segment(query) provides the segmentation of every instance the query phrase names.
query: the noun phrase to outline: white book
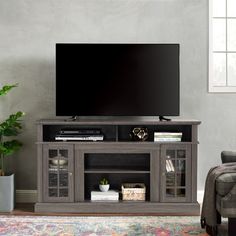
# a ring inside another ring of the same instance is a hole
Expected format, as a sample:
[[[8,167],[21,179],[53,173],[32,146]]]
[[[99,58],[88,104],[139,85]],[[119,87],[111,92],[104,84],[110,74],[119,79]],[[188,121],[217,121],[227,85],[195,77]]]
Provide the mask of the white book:
[[[117,201],[120,199],[117,197],[106,197],[108,196],[100,197],[92,197],[91,195],[91,201]]]
[[[178,135],[174,136],[169,135],[165,135],[157,136],[159,135],[154,135],[155,138],[182,138],[182,136],[181,135],[177,136]]]
[[[119,202],[119,199],[109,200],[111,199],[91,199],[92,202]]]
[[[119,192],[118,192],[114,190],[110,190],[106,192],[96,191],[91,191],[91,200],[94,201],[104,200],[111,201],[118,201],[119,199]]]
[[[162,134],[154,133],[154,137],[158,137],[162,138],[163,137],[170,137],[174,138],[178,137],[182,137],[182,134],[168,134],[170,133]]]
[[[154,137],[154,141],[156,142],[160,142],[164,141],[169,142],[176,142],[181,141],[181,138],[158,138]]]
[[[182,137],[182,132],[154,132],[154,135],[161,136],[165,135],[163,136],[167,135],[176,136],[180,136],[181,135]]]
[[[98,191],[91,191],[91,195],[96,196],[118,196],[119,195],[118,191],[112,190],[110,190],[106,192]]]

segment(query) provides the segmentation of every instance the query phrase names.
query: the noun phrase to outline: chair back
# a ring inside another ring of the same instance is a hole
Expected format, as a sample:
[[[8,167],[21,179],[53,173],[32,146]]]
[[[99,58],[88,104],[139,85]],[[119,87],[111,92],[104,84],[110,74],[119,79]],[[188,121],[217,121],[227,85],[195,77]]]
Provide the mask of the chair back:
[[[236,162],[236,152],[232,151],[222,151],[221,154],[221,159],[223,164],[226,163],[232,162]]]

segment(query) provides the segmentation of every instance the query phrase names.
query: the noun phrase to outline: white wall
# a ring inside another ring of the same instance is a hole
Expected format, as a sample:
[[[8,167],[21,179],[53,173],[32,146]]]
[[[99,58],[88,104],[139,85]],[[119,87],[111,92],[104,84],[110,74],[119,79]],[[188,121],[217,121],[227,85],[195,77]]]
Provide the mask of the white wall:
[[[55,116],[55,42],[134,42],[181,43],[181,119],[198,119],[202,121],[199,131],[199,135],[198,190],[203,189],[206,174],[210,167],[220,163],[220,150],[231,150],[236,149],[236,94],[207,94],[207,61],[208,1],[204,0],[43,0],[39,1],[27,0],[8,0],[0,2],[0,84],[19,82],[19,87],[6,97],[0,99],[0,120],[12,111],[21,110],[26,112],[24,132],[20,137],[24,143],[23,149],[8,161],[16,171],[17,189],[36,189],[36,135],[35,120],[42,118],[51,118]]]

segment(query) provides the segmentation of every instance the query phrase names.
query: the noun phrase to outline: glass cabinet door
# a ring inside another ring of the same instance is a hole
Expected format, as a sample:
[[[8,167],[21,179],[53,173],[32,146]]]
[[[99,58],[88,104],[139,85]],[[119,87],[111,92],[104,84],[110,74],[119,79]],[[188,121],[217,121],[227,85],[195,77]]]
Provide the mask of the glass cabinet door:
[[[190,152],[191,146],[187,145],[173,145],[162,145],[161,152],[161,183],[162,187],[161,196],[161,200],[164,202],[186,202],[190,201],[190,193],[191,195],[190,186],[191,172],[190,165],[191,161],[190,159],[191,157]]]
[[[44,189],[44,195],[45,201],[61,201],[68,202],[72,201],[73,195],[73,183],[72,185],[73,179],[73,151],[72,146],[66,144],[66,147],[59,145],[44,145],[44,166],[43,168],[45,172],[44,179],[45,177],[44,184],[45,184]]]

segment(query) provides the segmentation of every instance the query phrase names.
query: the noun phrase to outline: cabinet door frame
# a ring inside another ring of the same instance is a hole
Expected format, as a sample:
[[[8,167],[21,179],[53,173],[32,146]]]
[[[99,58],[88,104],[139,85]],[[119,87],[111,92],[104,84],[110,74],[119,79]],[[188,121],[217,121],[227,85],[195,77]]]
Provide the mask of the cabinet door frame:
[[[192,180],[191,175],[192,177],[191,154],[191,144],[183,144],[180,143],[176,144],[161,144],[160,155],[160,167],[161,165],[160,172],[160,179],[161,177],[160,186],[161,189],[160,194],[160,202],[191,202],[192,196],[192,190],[191,186]],[[186,152],[186,158],[185,156],[186,164],[186,169],[185,174],[186,172],[185,181],[185,197],[166,197],[166,151],[170,149],[171,150],[179,150],[184,149]]]
[[[43,176],[43,201],[46,202],[74,202],[74,148],[72,144],[60,145],[62,144],[44,144],[43,147],[43,168],[42,172]],[[48,184],[49,176],[48,166],[49,156],[49,150],[51,149],[64,150],[68,150],[68,197],[49,197],[49,188]]]

